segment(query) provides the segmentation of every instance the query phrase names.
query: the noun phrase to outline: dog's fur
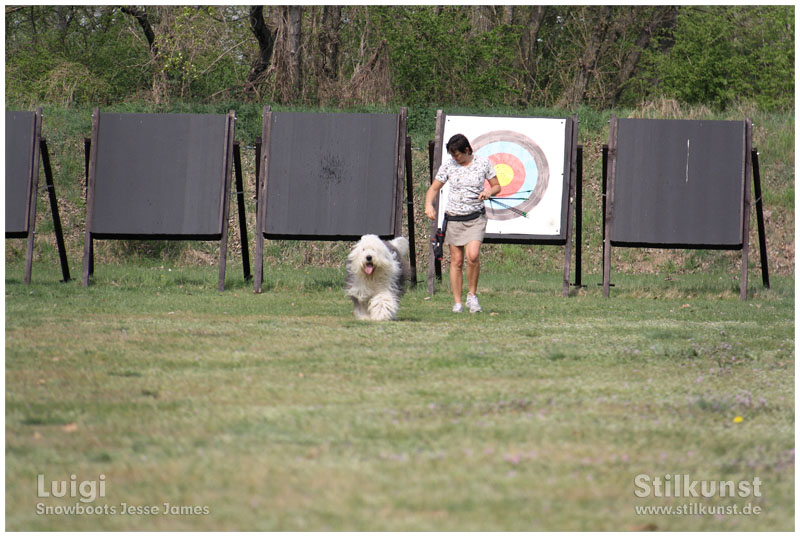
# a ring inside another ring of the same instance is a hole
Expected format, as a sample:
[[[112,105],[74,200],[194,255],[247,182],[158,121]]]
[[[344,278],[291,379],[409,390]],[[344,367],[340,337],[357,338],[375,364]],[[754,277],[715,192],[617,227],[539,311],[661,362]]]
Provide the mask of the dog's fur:
[[[364,235],[353,248],[348,256],[346,266],[347,271],[346,284],[347,295],[353,300],[355,319],[379,321],[396,319],[400,299],[405,290],[405,285],[411,274],[410,266],[408,261],[409,247],[408,239],[401,237],[385,242],[375,235]]]

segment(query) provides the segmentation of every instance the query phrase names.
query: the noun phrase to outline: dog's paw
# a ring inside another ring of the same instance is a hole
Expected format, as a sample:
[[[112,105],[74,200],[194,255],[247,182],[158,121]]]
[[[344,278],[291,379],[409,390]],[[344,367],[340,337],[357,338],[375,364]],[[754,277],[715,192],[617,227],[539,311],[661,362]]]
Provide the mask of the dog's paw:
[[[367,308],[365,303],[353,298],[354,308],[353,313],[356,320],[370,320],[370,313]]]
[[[398,308],[398,303],[394,296],[390,293],[382,293],[374,296],[369,302],[368,309],[370,319],[376,321],[382,321],[395,320]]]

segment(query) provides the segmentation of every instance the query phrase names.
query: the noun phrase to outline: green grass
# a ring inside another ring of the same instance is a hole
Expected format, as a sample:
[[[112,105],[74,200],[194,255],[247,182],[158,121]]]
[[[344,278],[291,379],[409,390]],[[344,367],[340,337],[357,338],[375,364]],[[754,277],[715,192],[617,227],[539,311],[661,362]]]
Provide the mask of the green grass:
[[[266,266],[264,293],[256,296],[236,266],[229,267],[226,292],[216,292],[217,270],[139,261],[128,265],[98,265],[93,285],[85,290],[78,282],[60,283],[57,264],[35,264],[33,286],[22,285],[22,263],[6,263],[6,530],[792,530],[794,523],[794,278],[774,276],[772,290],[763,290],[755,272],[751,276],[751,300],[740,302],[734,270],[675,276],[613,274],[612,298],[603,299],[597,275],[584,275],[585,288],[563,299],[558,271],[532,270],[510,262],[486,263],[480,286],[484,314],[454,316],[446,287],[430,298],[422,285],[404,297],[397,323],[355,322],[343,291],[340,268]],[[764,510],[757,516],[694,516],[636,515],[636,505],[681,505],[684,499],[635,497],[634,478],[641,473],[652,477],[688,473],[696,480],[762,480],[762,497],[697,499],[708,506],[754,503]],[[37,515],[36,503],[60,507],[78,503],[75,498],[36,498],[36,479],[40,473],[49,481],[106,479],[106,496],[91,505],[208,506],[208,515]]]

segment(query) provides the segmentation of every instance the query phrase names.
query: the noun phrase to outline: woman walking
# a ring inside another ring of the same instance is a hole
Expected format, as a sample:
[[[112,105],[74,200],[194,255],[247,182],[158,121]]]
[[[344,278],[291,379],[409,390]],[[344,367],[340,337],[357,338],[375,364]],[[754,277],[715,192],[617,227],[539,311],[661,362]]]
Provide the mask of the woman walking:
[[[425,196],[425,215],[434,221],[438,218],[432,203],[445,184],[449,182],[450,186],[445,214],[447,224],[444,244],[449,244],[450,258],[450,282],[454,300],[453,313],[461,313],[464,308],[462,303],[463,265],[466,258],[468,291],[466,299],[466,306],[472,314],[482,311],[477,296],[477,290],[480,271],[480,247],[483,241],[488,220],[485,213],[484,201],[500,192],[501,187],[493,167],[487,158],[474,155],[471,145],[463,134],[455,134],[446,145],[447,152],[452,158],[441,166]],[[485,180],[490,184],[485,188]]]

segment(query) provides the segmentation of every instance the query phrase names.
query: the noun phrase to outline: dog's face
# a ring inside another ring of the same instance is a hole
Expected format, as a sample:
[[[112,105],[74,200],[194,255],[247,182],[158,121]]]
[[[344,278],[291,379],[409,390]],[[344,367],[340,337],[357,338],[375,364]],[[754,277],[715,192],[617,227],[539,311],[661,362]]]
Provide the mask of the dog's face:
[[[362,269],[366,275],[370,275],[373,273],[374,269],[373,258],[371,254],[367,254],[365,258],[365,262],[363,265]]]
[[[393,262],[392,255],[380,238],[374,235],[365,235],[361,239],[355,246],[348,256],[348,260],[353,270],[361,270],[367,277],[371,276],[377,271]]]

